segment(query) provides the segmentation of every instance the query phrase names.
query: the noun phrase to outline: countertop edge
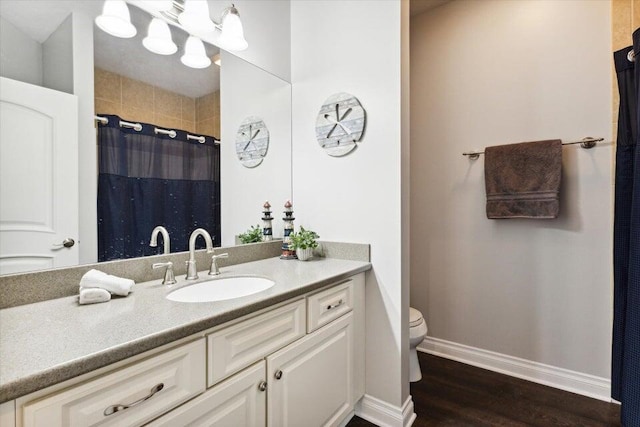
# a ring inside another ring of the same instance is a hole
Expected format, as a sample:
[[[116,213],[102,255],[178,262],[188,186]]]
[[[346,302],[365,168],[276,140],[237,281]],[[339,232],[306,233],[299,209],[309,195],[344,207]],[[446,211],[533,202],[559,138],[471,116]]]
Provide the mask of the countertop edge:
[[[333,276],[304,285],[294,290],[261,300],[222,314],[214,315],[206,319],[178,326],[174,329],[143,337],[120,346],[72,360],[67,363],[56,366],[48,370],[4,384],[0,385],[0,403],[4,403],[31,393],[107,366],[165,345],[250,314],[273,305],[289,300],[316,290],[359,273],[367,271],[372,268],[371,262]]]

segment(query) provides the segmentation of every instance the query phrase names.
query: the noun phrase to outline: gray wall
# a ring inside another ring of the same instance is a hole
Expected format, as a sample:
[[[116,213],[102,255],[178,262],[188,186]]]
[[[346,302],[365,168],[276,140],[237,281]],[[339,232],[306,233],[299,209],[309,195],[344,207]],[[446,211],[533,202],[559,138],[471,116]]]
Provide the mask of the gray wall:
[[[574,145],[563,149],[563,177],[560,218],[553,220],[487,220],[485,214],[484,173],[483,160],[471,161],[461,155],[463,151],[501,144],[557,138],[569,141],[595,135],[611,141],[611,70],[610,3],[574,1],[461,1],[451,2],[411,19],[411,304],[425,315],[431,337],[607,378],[610,370],[612,211],[612,148],[610,143],[588,151]]]
[[[4,18],[0,17],[0,75],[12,79],[41,86],[43,82],[42,45],[29,37]]]

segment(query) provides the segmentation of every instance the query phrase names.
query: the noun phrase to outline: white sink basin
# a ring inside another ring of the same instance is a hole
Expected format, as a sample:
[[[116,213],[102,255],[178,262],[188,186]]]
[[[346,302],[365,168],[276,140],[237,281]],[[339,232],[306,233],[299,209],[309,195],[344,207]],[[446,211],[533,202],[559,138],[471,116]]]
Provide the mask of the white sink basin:
[[[205,302],[220,301],[243,297],[264,291],[274,286],[275,282],[266,278],[254,277],[230,277],[226,278],[214,279],[186,286],[169,293],[166,298],[172,301],[183,302]]]

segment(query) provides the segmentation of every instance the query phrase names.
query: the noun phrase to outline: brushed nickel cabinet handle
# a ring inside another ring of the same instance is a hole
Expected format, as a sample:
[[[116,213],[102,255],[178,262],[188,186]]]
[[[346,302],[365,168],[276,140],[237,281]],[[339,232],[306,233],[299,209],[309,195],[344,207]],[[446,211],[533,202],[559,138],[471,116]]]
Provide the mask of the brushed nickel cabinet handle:
[[[329,305],[328,305],[326,309],[329,310],[336,308],[343,304],[343,300],[341,298],[337,303]]]
[[[130,408],[140,404],[144,402],[152,397],[164,388],[164,383],[159,383],[151,389],[148,395],[136,401],[129,404],[118,404],[107,407],[103,412],[104,416],[109,416],[116,413]]]
[[[276,380],[280,380],[282,378],[283,372],[281,370],[277,370],[274,375],[274,376]]]
[[[263,392],[266,391],[267,387],[267,382],[265,381],[261,381],[258,385],[258,389]]]

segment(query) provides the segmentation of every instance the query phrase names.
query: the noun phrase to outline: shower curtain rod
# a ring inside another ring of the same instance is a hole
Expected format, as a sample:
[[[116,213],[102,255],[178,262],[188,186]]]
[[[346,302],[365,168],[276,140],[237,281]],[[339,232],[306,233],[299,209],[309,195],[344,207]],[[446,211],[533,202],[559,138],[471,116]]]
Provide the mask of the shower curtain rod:
[[[579,141],[577,141],[562,143],[562,145],[567,145],[580,144],[582,148],[589,149],[594,147],[597,144],[595,143],[604,141],[604,138],[595,138],[587,137]],[[481,154],[484,154],[484,151],[477,151],[473,152],[462,152],[463,156],[467,156],[471,159],[474,160],[478,159]]]
[[[130,128],[136,131],[140,132],[143,127],[140,123],[134,123],[120,120],[119,125],[121,127]],[[156,127],[155,126],[154,133],[166,135],[174,139],[177,135],[177,131],[173,130]],[[206,139],[204,136],[194,135],[187,133],[187,140],[195,140],[201,143],[205,143]],[[95,115],[94,119],[104,125],[106,125],[110,122],[108,118]],[[220,140],[216,137],[212,137],[215,144],[219,144]]]

